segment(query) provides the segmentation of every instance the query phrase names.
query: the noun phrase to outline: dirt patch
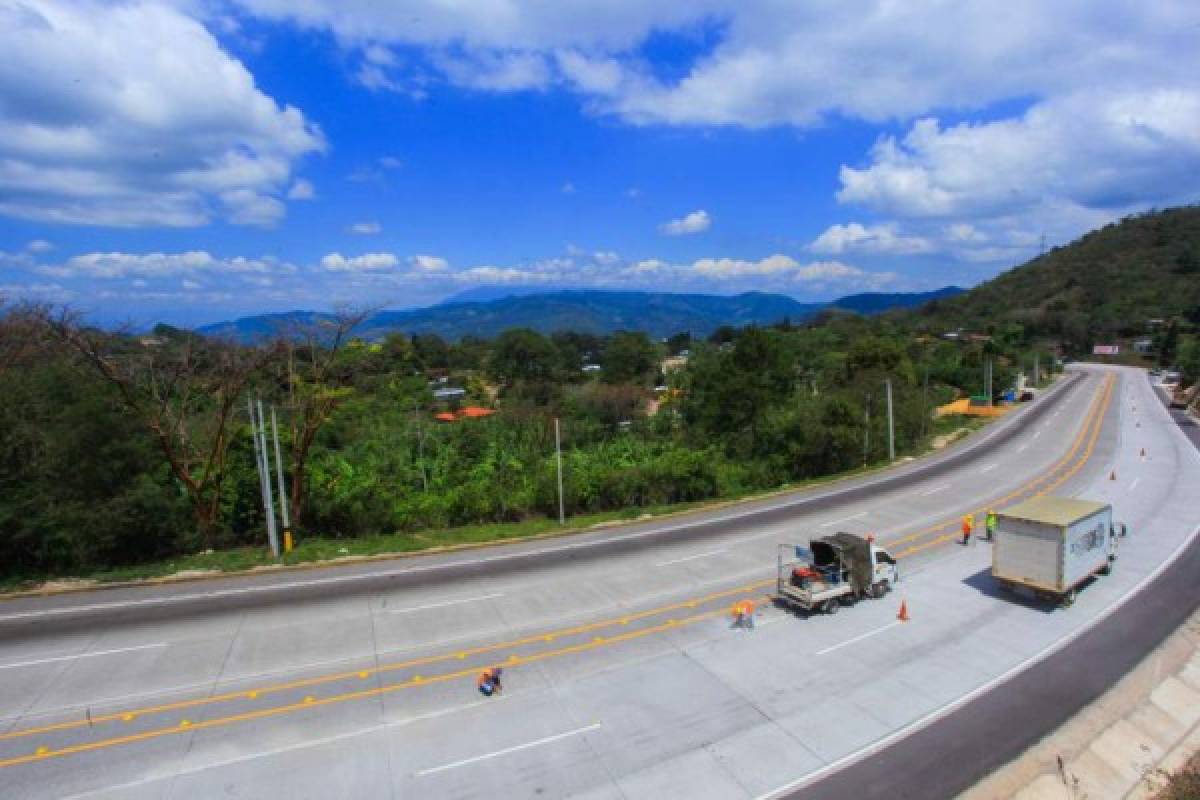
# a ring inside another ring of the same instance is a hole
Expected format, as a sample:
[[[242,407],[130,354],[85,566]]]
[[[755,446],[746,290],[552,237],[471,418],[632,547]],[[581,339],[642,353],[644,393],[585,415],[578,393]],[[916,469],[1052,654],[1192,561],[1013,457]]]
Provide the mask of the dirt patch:
[[[931,449],[936,450],[942,449],[968,435],[970,429],[965,427],[940,435],[934,437],[931,443]]]
[[[94,587],[99,584],[99,581],[91,579],[68,579],[51,580],[41,584],[33,591],[56,592],[69,591]]]
[[[1154,800],[1195,800],[1200,797],[1200,751],[1192,756],[1184,767],[1175,773],[1165,777],[1165,786],[1154,796]]]

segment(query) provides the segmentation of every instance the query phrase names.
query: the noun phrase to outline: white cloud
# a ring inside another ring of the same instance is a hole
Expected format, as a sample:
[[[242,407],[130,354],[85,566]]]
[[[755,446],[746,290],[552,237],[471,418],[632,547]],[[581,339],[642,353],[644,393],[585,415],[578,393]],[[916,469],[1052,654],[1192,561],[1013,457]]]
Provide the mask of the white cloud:
[[[189,279],[183,279],[181,283],[182,288],[189,291],[196,290],[203,288],[203,284],[199,282]]]
[[[707,230],[711,225],[712,220],[709,214],[703,210],[698,210],[689,213],[681,218],[671,220],[659,226],[660,232],[666,235],[674,236],[695,234]]]
[[[572,182],[565,182],[560,188],[560,193],[569,195],[576,193],[576,188]]]
[[[348,258],[337,252],[333,252],[323,257],[320,263],[325,270],[332,272],[371,272],[390,271],[399,266],[399,260],[393,253],[370,253]]]
[[[321,132],[296,108],[282,106],[262,92],[243,65],[226,53],[202,25],[169,5],[150,3],[59,2],[55,0],[25,0],[0,6],[0,96],[5,98],[0,124],[0,214],[48,222],[117,226],[196,226],[219,216],[237,224],[270,225],[285,211],[277,196],[285,189],[295,160],[325,147]]]
[[[383,156],[378,159],[379,164],[386,169],[393,170],[398,169],[403,166],[403,162],[398,158],[394,156]]]
[[[300,178],[294,181],[287,195],[288,199],[295,200],[310,200],[316,197],[315,187],[309,180]]]
[[[221,274],[257,273],[262,274],[290,274],[298,271],[294,265],[269,257],[256,259],[242,257],[218,258],[205,251],[189,251],[175,254],[158,252],[139,254],[119,252],[97,252],[78,255],[70,258],[62,264],[37,266],[36,271],[41,274],[63,278],[86,278],[117,279],[129,277],[153,279],[202,273]]]
[[[35,239],[26,244],[26,250],[31,253],[38,254],[42,254],[50,251],[54,249],[54,245],[49,241],[42,239]]]
[[[704,277],[720,281],[753,278],[776,282],[772,284],[778,288],[780,281],[795,284],[813,284],[815,288],[826,288],[838,285],[861,288],[877,288],[894,282],[898,276],[889,272],[872,272],[837,261],[818,261],[802,263],[787,255],[777,254],[756,261],[728,258],[706,258],[695,261],[691,266],[692,271]],[[654,272],[661,272],[661,266],[655,264]]]
[[[835,254],[851,251],[886,254],[917,254],[931,252],[934,248],[933,244],[925,238],[914,236],[907,236],[899,234],[899,226],[894,223],[866,226],[856,223],[831,225],[811,243],[810,248],[815,252]]]
[[[969,223],[956,223],[947,226],[944,230],[944,236],[947,241],[951,242],[974,243],[979,243],[987,241],[989,237],[973,225]]]
[[[419,270],[425,272],[445,272],[449,267],[449,263],[446,259],[431,255],[417,254],[409,258],[410,263]]]
[[[1020,117],[980,123],[962,123],[944,129],[935,118],[919,119],[901,140],[886,136],[876,143],[867,167],[841,167],[839,200],[901,217],[994,217],[1026,211],[1048,201],[1084,209],[1122,209],[1141,205],[1182,203],[1197,196],[1195,181],[1180,179],[1184,176],[1200,176],[1200,89],[1165,90],[1111,94],[1084,92],[1036,104]]]
[[[379,233],[383,230],[378,222],[371,221],[367,222],[361,222],[352,224],[348,229],[349,232],[358,235],[374,235]]]
[[[620,262],[621,258],[619,254],[614,251],[598,251],[592,254],[593,260],[598,264],[604,266],[611,266]]]

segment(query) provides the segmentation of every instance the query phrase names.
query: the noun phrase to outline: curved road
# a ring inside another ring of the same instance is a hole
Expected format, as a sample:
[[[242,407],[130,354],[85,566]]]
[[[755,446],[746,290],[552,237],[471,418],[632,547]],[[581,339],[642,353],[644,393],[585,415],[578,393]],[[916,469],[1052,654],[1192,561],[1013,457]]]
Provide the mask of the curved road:
[[[0,605],[0,795],[27,797],[347,797],[646,796],[733,797],[788,793],[864,756],[904,729],[945,730],[956,702],[1075,634],[1132,589],[1183,537],[1175,518],[1180,498],[1196,488],[1197,459],[1138,376],[1090,368],[1052,394],[939,457],[819,490],[626,529],[433,557],[235,579],[10,601]],[[961,548],[952,542],[957,516],[1045,491],[1109,495],[1144,538],[1132,537],[1118,573],[1086,591],[1068,615],[995,598],[986,579],[987,545]],[[753,634],[729,631],[726,610],[736,598],[765,596],[770,587],[776,546],[836,530],[873,531],[901,557],[913,623],[896,623],[894,597],[806,621],[766,607]],[[488,701],[472,691],[479,668],[506,664],[506,692]],[[1148,443],[1151,458],[1129,460],[1132,441]]]

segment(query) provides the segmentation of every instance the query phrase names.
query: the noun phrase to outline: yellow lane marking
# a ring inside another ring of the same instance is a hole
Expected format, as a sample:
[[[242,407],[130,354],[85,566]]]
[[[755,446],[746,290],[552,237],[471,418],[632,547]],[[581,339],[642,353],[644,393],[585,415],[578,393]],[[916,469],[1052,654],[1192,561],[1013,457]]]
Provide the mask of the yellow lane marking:
[[[276,716],[296,711],[382,695],[418,685],[443,682],[474,675],[478,668],[473,667],[429,677],[415,678],[402,682],[320,698],[307,697],[301,702],[195,722],[185,720],[178,725],[50,750],[41,748],[31,754],[0,760],[0,768],[99,750],[180,733],[184,730],[194,731]],[[617,634],[600,642],[591,641],[521,657],[520,663],[531,663],[590,650],[641,638],[686,624],[690,624],[725,614],[725,609],[721,608],[634,631]],[[770,596],[763,596],[760,601],[770,600]]]
[[[1087,421],[1072,451],[1076,451],[1087,433],[1088,444],[1079,460],[1059,477],[1036,492],[1033,496],[1042,496],[1055,489],[1079,471],[1090,458],[1103,426],[1103,421],[1111,400],[1114,379],[1110,375],[1105,384],[1103,391],[1099,394]],[[897,558],[907,557],[941,543],[955,539],[961,534],[952,532],[910,547],[896,553]],[[1063,461],[1061,461],[1040,478],[1001,498],[990,505],[1001,505],[1023,493],[1044,478],[1058,470]],[[985,508],[973,513],[981,513]]]
[[[1075,456],[1095,419],[1102,398],[1109,384],[1106,383],[1104,388],[1098,392],[1091,405],[1084,423],[1067,453],[1048,469],[1023,485],[1012,493],[992,503],[998,504],[1019,494],[1051,476]],[[886,543],[893,547],[939,531],[951,524],[956,520],[948,519],[912,533],[893,539],[889,539]],[[1107,381],[1112,381],[1112,377],[1108,376]]]
[[[624,616],[559,630],[551,634],[540,634],[448,654],[426,657],[384,665],[372,669],[336,673],[261,687],[257,690],[233,692],[92,717],[90,725],[116,720],[130,721],[137,717],[243,698],[324,684],[353,677],[364,679],[371,675],[477,655],[540,641],[551,641],[558,636],[568,636],[643,619],[671,611],[696,607],[700,604],[742,593],[754,591],[774,583],[771,579]],[[1021,493],[1050,476],[1075,455],[1089,428],[1095,423],[1092,439],[1093,446],[1102,426],[1103,413],[1097,413],[1102,407],[1106,410],[1114,379],[1108,375],[1104,389],[1093,403],[1084,426],[1068,453],[1048,470],[995,504]],[[543,658],[619,642],[664,630],[723,612],[719,610],[681,619],[670,619],[665,623],[649,628],[609,637],[596,637],[592,642],[526,657],[510,656],[509,663],[526,663]],[[89,725],[87,720],[74,720],[0,734],[0,741],[49,732],[68,730]],[[889,542],[893,546],[941,530],[954,520],[948,521]],[[907,556],[953,537],[942,536],[897,553],[897,557]],[[428,678],[417,677],[413,681],[363,691],[367,692],[445,680],[443,676]],[[1090,445],[1084,457],[1070,472],[1040,492],[1045,493],[1070,477],[1085,463],[1092,450]],[[208,727],[222,719],[241,719],[244,715],[194,724],[186,720],[182,723],[193,728]],[[305,698],[307,702],[294,705],[301,708],[327,704],[330,700]],[[0,762],[1,767],[34,760],[34,755]],[[50,754],[66,755],[86,745],[77,745]],[[474,667],[452,676],[474,673]],[[120,742],[139,740],[121,736]],[[172,733],[178,728],[161,729]],[[140,738],[146,734],[131,734]]]
[[[539,634],[442,655],[430,656],[382,665],[371,669],[340,672],[261,687],[251,692],[242,690],[204,697],[92,716],[90,720],[84,719],[67,721],[0,734],[0,742],[42,733],[67,730],[123,719],[130,714],[141,716],[162,713],[249,697],[314,686],[355,677],[364,678],[372,674],[378,674],[447,661],[545,641],[547,636],[572,636],[687,608],[690,603],[706,603],[736,595],[755,591],[771,584],[774,580],[763,580],[748,585],[716,592],[697,598],[622,616],[558,630],[550,634]]]

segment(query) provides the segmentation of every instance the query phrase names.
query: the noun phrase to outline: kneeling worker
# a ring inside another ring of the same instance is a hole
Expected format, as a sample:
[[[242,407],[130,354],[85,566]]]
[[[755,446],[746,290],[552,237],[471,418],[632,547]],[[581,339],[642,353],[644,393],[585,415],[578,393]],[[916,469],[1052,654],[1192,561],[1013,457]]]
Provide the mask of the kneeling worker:
[[[500,667],[490,667],[482,672],[477,681],[477,685],[480,692],[487,697],[502,692],[501,675],[502,671]]]

